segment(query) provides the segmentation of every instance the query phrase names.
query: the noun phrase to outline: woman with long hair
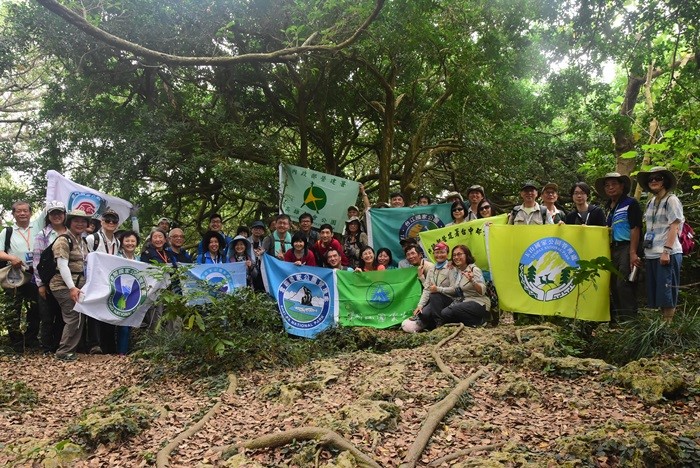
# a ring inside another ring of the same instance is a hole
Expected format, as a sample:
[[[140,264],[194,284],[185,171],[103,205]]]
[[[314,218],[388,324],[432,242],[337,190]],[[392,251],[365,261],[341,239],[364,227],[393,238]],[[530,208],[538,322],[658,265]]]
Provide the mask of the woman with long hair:
[[[373,271],[377,270],[377,261],[374,250],[371,246],[366,246],[362,249],[361,256],[362,263],[357,267],[355,269],[356,272],[369,271]]]
[[[467,221],[467,207],[465,203],[461,200],[457,200],[452,203],[451,210],[451,216],[453,221],[445,226],[450,226],[462,223]]]
[[[346,226],[345,233],[342,239],[342,244],[345,255],[349,261],[349,266],[356,268],[362,265],[361,253],[368,244],[367,234],[363,230],[359,218],[355,217],[351,217],[345,222]]]

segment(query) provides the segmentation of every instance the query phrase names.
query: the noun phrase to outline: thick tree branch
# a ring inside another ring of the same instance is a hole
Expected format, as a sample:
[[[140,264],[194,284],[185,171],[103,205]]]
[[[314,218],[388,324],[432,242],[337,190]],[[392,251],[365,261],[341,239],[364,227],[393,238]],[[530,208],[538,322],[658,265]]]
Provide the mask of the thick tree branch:
[[[39,4],[90,36],[117,49],[127,51],[156,62],[171,65],[228,65],[255,62],[275,62],[308,52],[335,52],[347,47],[356,41],[359,37],[377,17],[383,7],[385,0],[377,0],[373,11],[350,37],[335,45],[305,45],[281,49],[270,53],[248,53],[243,55],[214,57],[180,56],[157,51],[144,47],[111,34],[91,24],[82,16],[54,0],[36,0]]]

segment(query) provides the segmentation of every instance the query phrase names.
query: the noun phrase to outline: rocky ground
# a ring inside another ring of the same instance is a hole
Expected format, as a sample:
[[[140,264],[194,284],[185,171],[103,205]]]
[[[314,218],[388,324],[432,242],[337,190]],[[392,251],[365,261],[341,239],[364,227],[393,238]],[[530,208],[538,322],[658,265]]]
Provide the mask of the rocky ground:
[[[265,435],[310,426],[332,430],[380,466],[399,466],[407,457],[426,419],[437,412],[441,402],[462,380],[479,371],[480,375],[436,427],[417,459],[418,467],[437,462],[441,466],[696,466],[700,461],[700,381],[697,355],[676,356],[632,363],[621,370],[601,361],[567,357],[550,329],[505,327],[464,330],[438,348],[432,344],[380,354],[359,352],[314,362],[302,368],[242,373],[227,380],[225,376],[203,379],[166,373],[143,360],[113,356],[81,356],[77,362],[68,363],[38,355],[0,357],[0,463],[4,466],[143,466],[155,463],[158,452],[180,433],[200,420],[220,399],[221,403],[200,430],[177,445],[170,456],[170,466],[356,466],[356,459],[346,451],[299,439],[277,448],[231,450],[231,446]],[[438,459],[468,448],[472,451],[444,463]],[[458,329],[448,327],[431,332],[446,337]],[[433,350],[445,365],[438,367]]]

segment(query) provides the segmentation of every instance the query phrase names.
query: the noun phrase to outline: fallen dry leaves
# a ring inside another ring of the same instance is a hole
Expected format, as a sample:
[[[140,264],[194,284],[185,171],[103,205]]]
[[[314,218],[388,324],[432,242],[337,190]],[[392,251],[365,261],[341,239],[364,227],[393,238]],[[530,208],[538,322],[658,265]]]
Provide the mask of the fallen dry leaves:
[[[221,409],[203,429],[181,444],[171,455],[171,467],[189,467],[203,464],[222,465],[219,447],[271,433],[303,426],[329,427],[340,433],[383,466],[398,466],[431,407],[453,389],[454,382],[438,370],[430,354],[430,346],[408,350],[395,350],[382,355],[358,352],[327,360],[339,372],[321,386],[306,384],[318,381],[319,363],[313,363],[298,369],[248,372],[238,376],[238,387],[233,395],[224,397]],[[550,375],[514,364],[479,380],[470,388],[468,400],[450,413],[438,427],[419,461],[419,466],[461,449],[492,444],[515,442],[526,451],[537,453],[553,453],[556,441],[610,421],[639,422],[658,425],[670,433],[678,433],[699,421],[698,398],[686,398],[649,407],[623,389],[591,374],[572,379]],[[63,430],[86,408],[99,404],[118,386],[141,386],[138,400],[167,408],[167,412],[140,435],[121,445],[101,446],[74,466],[145,466],[151,463],[159,449],[208,410],[214,401],[187,377],[173,375],[161,380],[144,381],[146,362],[112,356],[82,356],[78,362],[62,363],[50,357],[33,355],[0,359],[0,379],[24,381],[39,394],[39,404],[29,411],[20,413],[6,408],[0,410],[0,436],[4,444],[23,437],[47,438],[58,441]],[[340,416],[344,408],[373,392],[396,407],[399,413],[396,427],[376,430],[365,426],[354,426]],[[466,358],[459,352],[470,342],[488,334],[500,334],[514,343],[513,328],[507,326],[494,329],[468,329],[446,345],[443,359],[458,379],[464,378],[484,364],[482,355]],[[298,446],[271,450],[247,451],[246,456],[267,466],[297,466],[291,460]],[[497,391],[511,374],[530,384],[531,396],[499,396]],[[292,402],[261,395],[260,388],[276,383],[294,386],[299,390]],[[371,380],[377,376],[384,376],[389,366],[400,368],[399,386],[385,380]],[[330,452],[322,450],[318,455],[320,465],[334,457]],[[472,461],[489,456],[488,452],[474,452],[468,456]],[[0,452],[0,464],[5,465],[13,462]],[[611,461],[599,459],[600,466],[606,466]]]

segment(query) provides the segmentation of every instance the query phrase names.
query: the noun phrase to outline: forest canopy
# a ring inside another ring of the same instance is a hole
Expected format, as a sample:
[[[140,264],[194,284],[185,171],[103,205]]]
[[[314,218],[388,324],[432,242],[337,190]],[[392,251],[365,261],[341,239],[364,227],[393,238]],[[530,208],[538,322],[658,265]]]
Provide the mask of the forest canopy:
[[[122,0],[77,2],[37,1],[5,1],[0,12],[0,158],[0,204],[6,210],[19,195],[38,202],[44,198],[47,169],[54,169],[79,182],[130,200],[141,207],[140,217],[149,222],[164,214],[188,228],[202,231],[209,213],[222,212],[227,220],[246,223],[277,211],[277,165],[283,161],[364,182],[373,201],[385,201],[392,190],[402,190],[412,202],[419,193],[438,194],[480,183],[501,204],[512,202],[522,180],[554,181],[563,187],[616,169],[628,175],[651,165],[666,165],[680,176],[682,191],[696,189],[700,138],[700,79],[697,60],[700,8],[694,1],[558,2],[551,0],[508,0],[468,2],[452,0],[334,1],[267,1]]]

